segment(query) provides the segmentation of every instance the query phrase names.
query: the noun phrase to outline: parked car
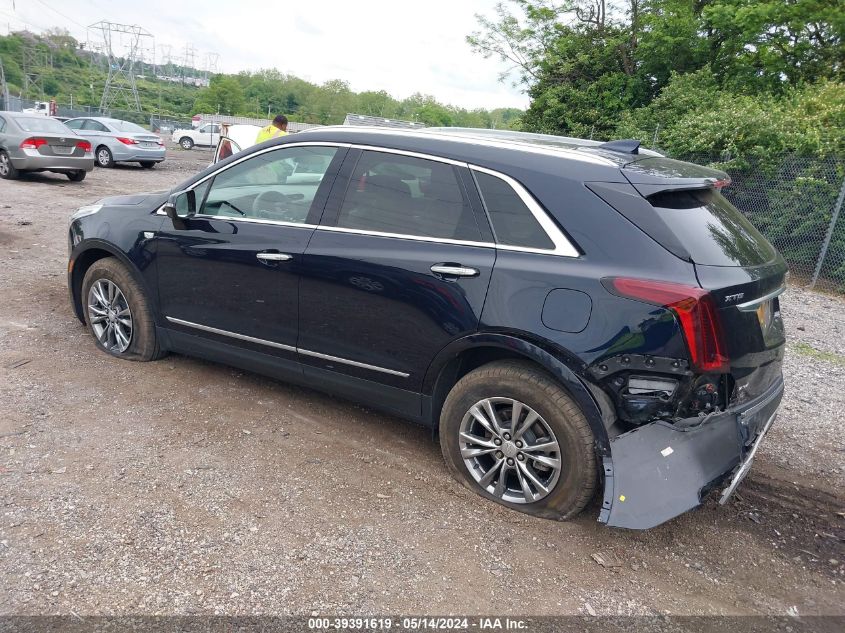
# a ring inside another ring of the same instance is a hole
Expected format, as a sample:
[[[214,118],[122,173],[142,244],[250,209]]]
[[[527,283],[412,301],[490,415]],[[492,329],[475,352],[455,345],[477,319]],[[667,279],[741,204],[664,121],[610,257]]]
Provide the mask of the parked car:
[[[172,135],[172,142],[179,144],[184,150],[189,150],[196,146],[207,146],[214,147],[218,144],[220,137],[221,125],[214,123],[210,123],[199,126],[197,129],[187,130],[176,130]]]
[[[84,117],[67,120],[65,124],[90,141],[95,150],[96,164],[101,167],[111,167],[120,162],[136,162],[148,169],[165,160],[166,150],[162,139],[157,135],[132,122],[103,117]]]
[[[0,179],[17,179],[22,173],[47,171],[65,174],[71,181],[78,182],[84,180],[87,172],[93,169],[93,156],[91,144],[86,140],[80,137],[62,123],[51,118],[14,112],[0,111]]]
[[[646,529],[697,506],[706,492],[729,480],[720,500],[726,501],[744,476],[775,415],[783,393],[784,330],[778,303],[787,268],[777,251],[718,191],[730,181],[723,172],[661,157],[631,141],[597,143],[544,136],[476,131],[408,131],[328,126],[261,144],[222,160],[168,192],[106,198],[75,212],[70,225],[69,288],[73,307],[101,350],[119,358],[150,361],[170,351],[214,360],[347,397],[437,429],[445,462],[456,478],[483,497],[537,516],[566,520],[582,511],[599,488],[604,488],[599,520],[613,526]]]

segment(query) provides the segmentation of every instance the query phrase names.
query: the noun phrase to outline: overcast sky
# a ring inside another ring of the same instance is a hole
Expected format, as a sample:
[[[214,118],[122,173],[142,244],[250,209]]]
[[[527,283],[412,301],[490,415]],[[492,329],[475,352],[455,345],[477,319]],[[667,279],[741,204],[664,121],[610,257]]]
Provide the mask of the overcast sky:
[[[153,34],[160,59],[164,45],[171,45],[174,57],[185,54],[185,45],[190,42],[196,49],[198,66],[206,50],[218,53],[220,72],[276,68],[319,84],[330,79],[346,79],[354,91],[383,90],[400,99],[416,92],[433,95],[438,101],[468,108],[527,107],[528,99],[520,90],[497,81],[503,66],[498,60],[486,60],[471,51],[464,38],[478,27],[474,13],[492,15],[497,0],[430,0],[413,3],[401,0],[306,0],[267,2],[247,0],[0,0],[0,34],[26,26],[35,32],[61,25],[79,39],[86,40],[86,26],[102,20],[142,26]]]

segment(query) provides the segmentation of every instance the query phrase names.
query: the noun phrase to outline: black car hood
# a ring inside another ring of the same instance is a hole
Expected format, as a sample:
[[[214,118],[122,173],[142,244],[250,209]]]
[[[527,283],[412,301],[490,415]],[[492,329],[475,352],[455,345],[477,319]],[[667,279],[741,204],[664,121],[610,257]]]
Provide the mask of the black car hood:
[[[99,203],[105,206],[135,206],[145,204],[156,206],[163,203],[168,197],[169,191],[158,191],[156,192],[146,192],[126,195],[112,196],[101,199]]]

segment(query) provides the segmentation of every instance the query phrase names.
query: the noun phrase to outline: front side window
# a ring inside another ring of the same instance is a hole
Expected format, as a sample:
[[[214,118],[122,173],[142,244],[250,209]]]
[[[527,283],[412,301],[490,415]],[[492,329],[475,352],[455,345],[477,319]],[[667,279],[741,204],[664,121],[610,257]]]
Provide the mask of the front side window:
[[[497,243],[510,246],[544,249],[554,249],[554,244],[529,209],[509,183],[502,179],[482,172],[474,171],[477,184],[493,227]]]
[[[430,160],[374,151],[364,151],[352,175],[338,219],[337,226],[350,229],[415,236],[475,241],[481,240],[481,236],[472,211],[459,184],[456,169],[451,165]]]
[[[332,147],[303,146],[284,148],[259,154],[224,170],[215,176],[200,210],[201,215],[270,220],[284,222],[305,223],[318,189],[337,149]],[[201,202],[198,195],[197,205]]]

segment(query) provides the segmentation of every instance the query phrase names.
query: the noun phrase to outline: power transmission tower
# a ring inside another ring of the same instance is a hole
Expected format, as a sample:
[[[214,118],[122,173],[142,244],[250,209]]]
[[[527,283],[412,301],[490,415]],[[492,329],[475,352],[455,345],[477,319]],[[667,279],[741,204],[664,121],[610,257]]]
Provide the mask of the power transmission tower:
[[[192,73],[193,71],[195,63],[195,49],[193,43],[186,43],[184,61],[182,68],[182,83],[185,84],[186,74],[190,68]]]
[[[108,74],[100,104],[100,112],[106,112],[117,102],[123,102],[129,110],[141,111],[141,107],[135,80],[135,67],[141,48],[141,38],[148,37],[153,38],[152,34],[138,26],[113,23],[105,21],[91,24],[89,28],[101,31],[104,45],[108,58]]]
[[[43,97],[43,85],[40,72],[37,68],[37,50],[34,43],[30,42],[23,46],[22,53],[22,65],[24,84],[21,96],[25,98],[32,98],[33,94],[37,97]]]

